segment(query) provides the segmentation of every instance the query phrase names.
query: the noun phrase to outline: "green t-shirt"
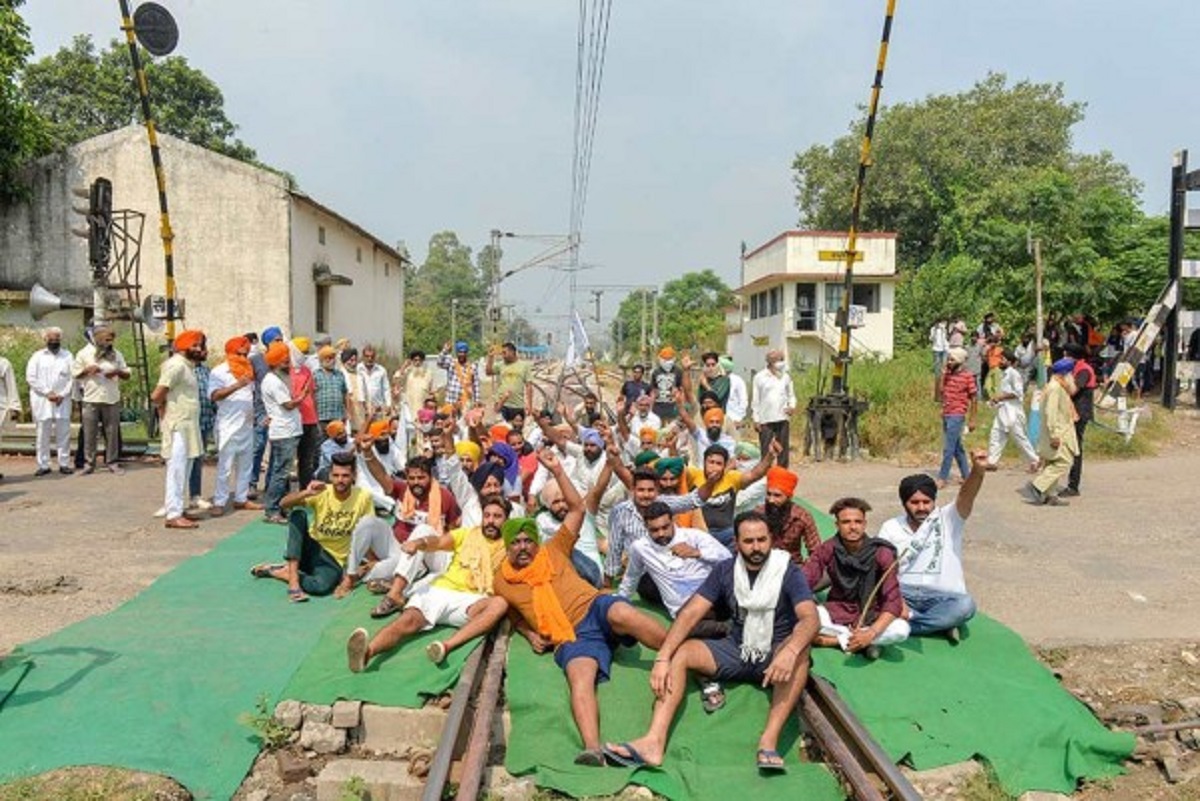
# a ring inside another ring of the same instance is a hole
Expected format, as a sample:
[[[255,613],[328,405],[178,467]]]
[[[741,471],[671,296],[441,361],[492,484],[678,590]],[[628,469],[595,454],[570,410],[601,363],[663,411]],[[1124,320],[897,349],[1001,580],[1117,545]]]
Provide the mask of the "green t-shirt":
[[[500,396],[507,396],[502,405],[507,408],[525,408],[525,389],[531,375],[531,365],[528,361],[518,360],[512,363],[501,363],[498,369],[499,378],[498,391]]]

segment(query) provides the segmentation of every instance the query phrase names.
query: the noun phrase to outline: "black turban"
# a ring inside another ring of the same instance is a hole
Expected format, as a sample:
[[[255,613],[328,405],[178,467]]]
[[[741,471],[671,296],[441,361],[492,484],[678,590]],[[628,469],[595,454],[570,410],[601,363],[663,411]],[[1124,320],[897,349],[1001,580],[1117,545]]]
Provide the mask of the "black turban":
[[[915,474],[906,477],[899,483],[899,496],[902,503],[906,503],[916,492],[921,492],[932,500],[936,500],[937,492],[937,486],[933,478],[926,474]]]
[[[497,463],[489,461],[485,461],[470,475],[470,482],[477,492],[481,492],[483,487],[489,476],[494,475],[499,482],[503,484],[505,477],[503,467]]]

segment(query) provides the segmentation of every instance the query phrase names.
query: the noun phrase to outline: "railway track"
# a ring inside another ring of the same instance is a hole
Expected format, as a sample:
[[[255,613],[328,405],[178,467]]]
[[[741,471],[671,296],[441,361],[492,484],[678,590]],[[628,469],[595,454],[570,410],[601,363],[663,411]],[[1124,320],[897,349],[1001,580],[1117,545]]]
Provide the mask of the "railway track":
[[[427,780],[421,801],[440,801],[451,797],[461,801],[475,801],[482,796],[483,778],[489,757],[494,717],[499,707],[510,637],[508,624],[487,637],[468,659],[453,694],[453,699]],[[860,801],[920,801],[920,794],[865,729],[828,681],[812,675],[796,712],[811,743],[810,755],[827,765],[842,783],[848,797]]]

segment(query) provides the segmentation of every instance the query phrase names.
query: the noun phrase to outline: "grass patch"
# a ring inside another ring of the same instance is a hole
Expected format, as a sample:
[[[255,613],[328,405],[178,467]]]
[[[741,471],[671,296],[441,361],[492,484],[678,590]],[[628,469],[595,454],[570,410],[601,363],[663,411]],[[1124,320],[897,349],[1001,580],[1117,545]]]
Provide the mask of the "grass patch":
[[[0,801],[31,801],[35,799],[55,799],[59,801],[189,801],[192,797],[189,792],[173,781],[161,776],[113,768],[91,766],[60,769],[23,779],[0,786]]]
[[[972,775],[961,788],[959,797],[960,801],[1012,801],[1013,797],[1004,792],[991,770],[987,770]]]

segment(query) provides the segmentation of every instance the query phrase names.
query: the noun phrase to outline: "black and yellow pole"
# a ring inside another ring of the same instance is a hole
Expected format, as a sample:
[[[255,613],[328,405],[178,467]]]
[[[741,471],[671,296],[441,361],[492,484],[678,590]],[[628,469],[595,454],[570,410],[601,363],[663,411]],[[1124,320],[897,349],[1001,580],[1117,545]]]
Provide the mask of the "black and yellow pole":
[[[173,233],[170,223],[165,174],[157,139],[156,128],[150,104],[148,86],[138,49],[134,23],[127,0],[119,0],[122,22],[122,29],[125,33],[134,73],[134,83],[139,94],[143,118],[148,137],[157,186],[160,211],[160,231],[164,252],[165,274],[165,294],[167,305],[167,316],[165,334],[169,345],[175,336],[175,321],[178,317],[176,310],[176,292],[173,262]]]
[[[852,197],[851,216],[845,258],[845,269],[843,290],[839,314],[840,329],[839,350],[832,372],[832,393],[843,394],[847,389],[848,368],[850,361],[850,322],[849,315],[852,296],[853,265],[855,258],[863,191],[867,170],[871,163],[870,157],[871,147],[895,7],[895,0],[888,0],[866,124],[860,150],[859,164]]]

